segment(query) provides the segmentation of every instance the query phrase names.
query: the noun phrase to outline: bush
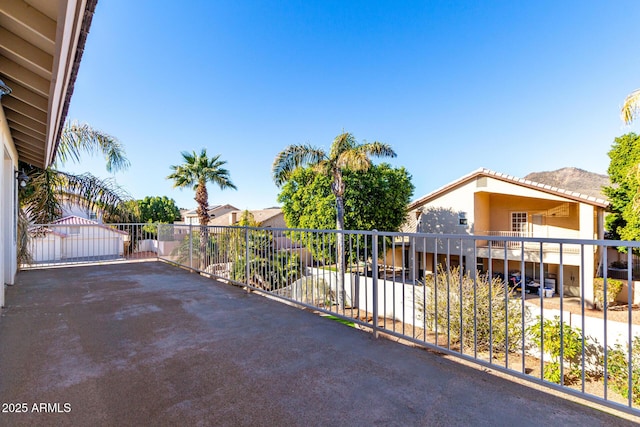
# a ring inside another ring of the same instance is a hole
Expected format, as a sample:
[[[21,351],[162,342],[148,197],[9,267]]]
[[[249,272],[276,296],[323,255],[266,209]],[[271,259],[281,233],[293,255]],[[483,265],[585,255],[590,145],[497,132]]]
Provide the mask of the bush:
[[[564,382],[571,382],[577,379],[581,375],[580,362],[582,351],[582,334],[580,328],[573,328],[569,325],[565,323],[561,324],[559,316],[555,316],[554,320],[546,319],[543,322],[538,315],[537,322],[528,328],[527,331],[531,336],[538,348],[542,349],[552,357],[552,361],[544,366],[544,378],[550,382],[560,383],[561,377],[561,363],[568,363],[568,370],[565,370]],[[561,349],[561,342],[565,343]]]
[[[614,348],[609,350],[607,361],[609,379],[613,384],[613,388],[623,396],[626,397],[629,392],[628,374],[629,368],[628,352],[625,346],[617,343]],[[632,384],[631,384],[633,396],[632,400],[635,405],[640,405],[640,337],[636,336],[632,341],[631,366]]]
[[[617,296],[621,290],[623,285],[622,281],[615,279],[607,278],[607,306],[615,303]],[[594,278],[594,303],[595,307],[601,310],[604,308],[604,278]]]
[[[627,262],[621,261],[614,261],[610,263],[610,268],[623,269],[627,269],[628,266]]]
[[[522,344],[523,332],[522,326],[523,316],[529,316],[526,307],[524,313],[520,299],[510,299],[511,294],[502,280],[495,278],[490,281],[478,273],[475,280],[467,274],[461,276],[459,266],[446,270],[440,266],[438,270],[437,279],[433,276],[426,276],[424,286],[425,296],[424,301],[416,301],[417,309],[422,313],[429,328],[434,329],[437,324],[439,330],[449,330],[450,341],[470,350],[476,346],[477,351],[487,351],[491,348],[495,351],[502,352],[507,351],[511,352],[520,350]],[[462,323],[459,315],[462,309]]]
[[[302,267],[301,259],[297,253],[280,252],[267,258],[255,256],[249,258],[249,276],[248,281],[246,275],[246,262],[245,257],[241,257],[233,263],[232,279],[249,284],[255,287],[270,291],[287,287],[300,278]]]

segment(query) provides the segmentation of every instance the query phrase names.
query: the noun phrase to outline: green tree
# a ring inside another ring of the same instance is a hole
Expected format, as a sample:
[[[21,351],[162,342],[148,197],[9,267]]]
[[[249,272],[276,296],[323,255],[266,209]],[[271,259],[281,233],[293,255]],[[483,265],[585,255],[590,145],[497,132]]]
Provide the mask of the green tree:
[[[279,188],[286,183],[297,168],[310,166],[316,173],[332,178],[331,190],[335,198],[336,222],[336,230],[344,230],[344,198],[346,186],[342,175],[346,170],[359,171],[366,171],[372,166],[371,157],[393,157],[397,156],[389,144],[378,142],[358,144],[353,135],[349,133],[342,133],[335,138],[328,153],[324,150],[307,145],[290,145],[278,154],[273,162],[272,171],[274,181]],[[338,272],[339,292],[338,302],[341,307],[344,300],[344,237],[343,233],[337,233],[336,252]]]
[[[136,201],[137,207],[139,211],[139,218],[141,222],[163,223],[170,224],[181,219],[180,211],[176,204],[174,199],[171,199],[166,196],[146,196],[144,199]]]
[[[192,153],[186,152],[182,152],[184,163],[180,165],[171,165],[173,172],[166,178],[174,180],[174,187],[180,188],[191,187],[196,191],[195,200],[198,204],[197,213],[199,217],[200,227],[199,251],[200,257],[200,268],[205,269],[206,249],[208,238],[208,223],[210,218],[208,212],[208,194],[206,186],[208,182],[214,183],[222,190],[229,188],[236,189],[229,176],[229,171],[223,167],[227,162],[220,160],[220,154],[208,159],[206,151],[204,147],[198,155],[194,150]]]
[[[345,171],[343,178],[345,185],[345,202],[344,221],[346,229],[361,230],[398,231],[406,219],[407,207],[413,194],[414,187],[411,181],[411,177],[404,167],[393,168],[388,164],[384,163],[379,165],[373,165],[368,171]],[[336,223],[336,211],[332,209],[334,198],[330,190],[330,178],[317,174],[310,168],[301,168],[293,173],[278,195],[288,227],[299,228],[330,229]],[[377,203],[370,203],[373,199]]]
[[[634,133],[628,133],[615,139],[611,149],[608,154],[610,158],[608,172],[612,185],[602,188],[609,200],[611,214],[607,216],[606,227],[615,239],[630,240],[638,240],[640,236],[640,217],[638,213],[640,182],[638,172],[638,165],[640,161],[640,137]]]
[[[414,190],[410,175],[404,167],[394,168],[385,163],[378,165],[374,165],[367,171],[345,171],[343,178],[346,185],[345,194],[345,228],[355,230],[398,231],[406,219],[407,207]],[[278,201],[281,203],[287,226],[293,228],[330,229],[336,221],[336,213],[333,207],[334,197],[330,190],[330,178],[317,174],[310,168],[301,168],[294,172],[279,194]],[[334,253],[330,245],[323,244],[313,245],[308,240],[309,236],[302,234],[294,237],[304,239],[307,247],[317,259],[324,259],[333,262]],[[345,256],[351,262],[355,261],[352,255],[356,255],[361,259],[371,254],[365,253],[364,248],[371,249],[371,244],[363,244],[364,236],[358,235],[349,237],[360,241],[358,246],[355,241],[345,245]],[[349,254],[349,246],[359,248],[358,254]],[[336,240],[329,237],[330,243],[334,244]]]
[[[638,117],[638,115],[640,112],[640,89],[637,89],[629,94],[626,98],[621,109],[621,116],[623,121],[627,124],[629,124]]]

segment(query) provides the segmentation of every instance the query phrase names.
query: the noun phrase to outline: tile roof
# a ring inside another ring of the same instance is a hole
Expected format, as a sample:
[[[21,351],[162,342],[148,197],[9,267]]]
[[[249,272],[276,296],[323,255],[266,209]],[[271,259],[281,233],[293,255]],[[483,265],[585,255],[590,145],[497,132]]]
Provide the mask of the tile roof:
[[[569,199],[601,207],[607,207],[610,203],[603,199],[564,189],[505,174],[484,168],[480,168],[424,196],[409,204],[408,209],[412,210],[445,192],[472,179],[482,176],[491,177],[502,181],[511,183]]]
[[[112,228],[111,226],[105,225],[89,219],[80,217],[74,215],[70,215],[51,222],[51,225],[79,225],[94,226],[106,229],[113,232],[125,235],[128,235],[128,233],[124,231]]]

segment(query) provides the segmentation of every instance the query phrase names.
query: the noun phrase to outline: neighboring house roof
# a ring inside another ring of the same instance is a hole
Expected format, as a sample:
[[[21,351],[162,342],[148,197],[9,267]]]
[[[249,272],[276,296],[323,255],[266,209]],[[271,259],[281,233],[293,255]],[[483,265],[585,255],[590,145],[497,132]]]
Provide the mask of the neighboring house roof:
[[[537,190],[549,194],[565,198],[571,200],[599,207],[605,208],[610,204],[606,200],[586,195],[580,193],[551,186],[497,172],[485,168],[481,168],[456,180],[424,196],[409,204],[408,210],[412,210],[430,201],[471,180],[485,176],[524,187]]]
[[[97,0],[87,0],[86,3],[66,0],[27,0],[23,1],[0,1],[0,79],[12,90],[10,94],[3,96],[2,104],[12,138],[20,160],[44,169],[53,161],[66,117]]]
[[[235,211],[228,212],[221,216],[212,218],[208,225],[219,226],[236,225],[242,217],[244,211],[238,210],[233,210]],[[282,209],[280,208],[267,208],[269,209],[255,210],[248,211],[253,215],[254,220],[259,224],[263,224],[283,214]]]
[[[95,221],[89,219],[78,217],[79,216],[70,215],[51,222],[51,225],[88,225],[97,227],[101,228],[117,233],[124,235],[128,235],[128,233],[124,231],[115,229],[107,225],[99,223]]]
[[[226,209],[239,210],[236,207],[229,204],[223,205],[214,205],[208,206],[207,210],[209,214],[212,218],[217,216],[217,213],[222,210]],[[183,217],[198,217],[197,211],[198,207],[193,209],[184,211],[182,214]]]
[[[253,214],[255,221],[262,224],[263,223],[280,215],[284,215],[281,208],[270,208],[268,209],[257,210],[249,211]]]
[[[50,234],[63,238],[67,237],[67,234],[56,230],[52,230],[52,229],[46,226],[37,226],[33,227],[30,227],[28,231],[33,237],[33,235],[42,234]]]

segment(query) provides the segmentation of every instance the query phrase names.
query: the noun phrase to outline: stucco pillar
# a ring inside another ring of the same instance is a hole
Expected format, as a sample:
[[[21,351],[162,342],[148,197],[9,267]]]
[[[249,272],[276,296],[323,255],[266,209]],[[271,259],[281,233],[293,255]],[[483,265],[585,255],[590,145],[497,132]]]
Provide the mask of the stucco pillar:
[[[589,307],[593,307],[594,294],[593,287],[595,272],[597,251],[595,246],[584,245],[584,263],[581,271],[584,272],[584,295],[581,296]],[[579,213],[579,227],[581,239],[594,239],[594,232],[596,228],[594,208],[595,207],[581,203]]]

